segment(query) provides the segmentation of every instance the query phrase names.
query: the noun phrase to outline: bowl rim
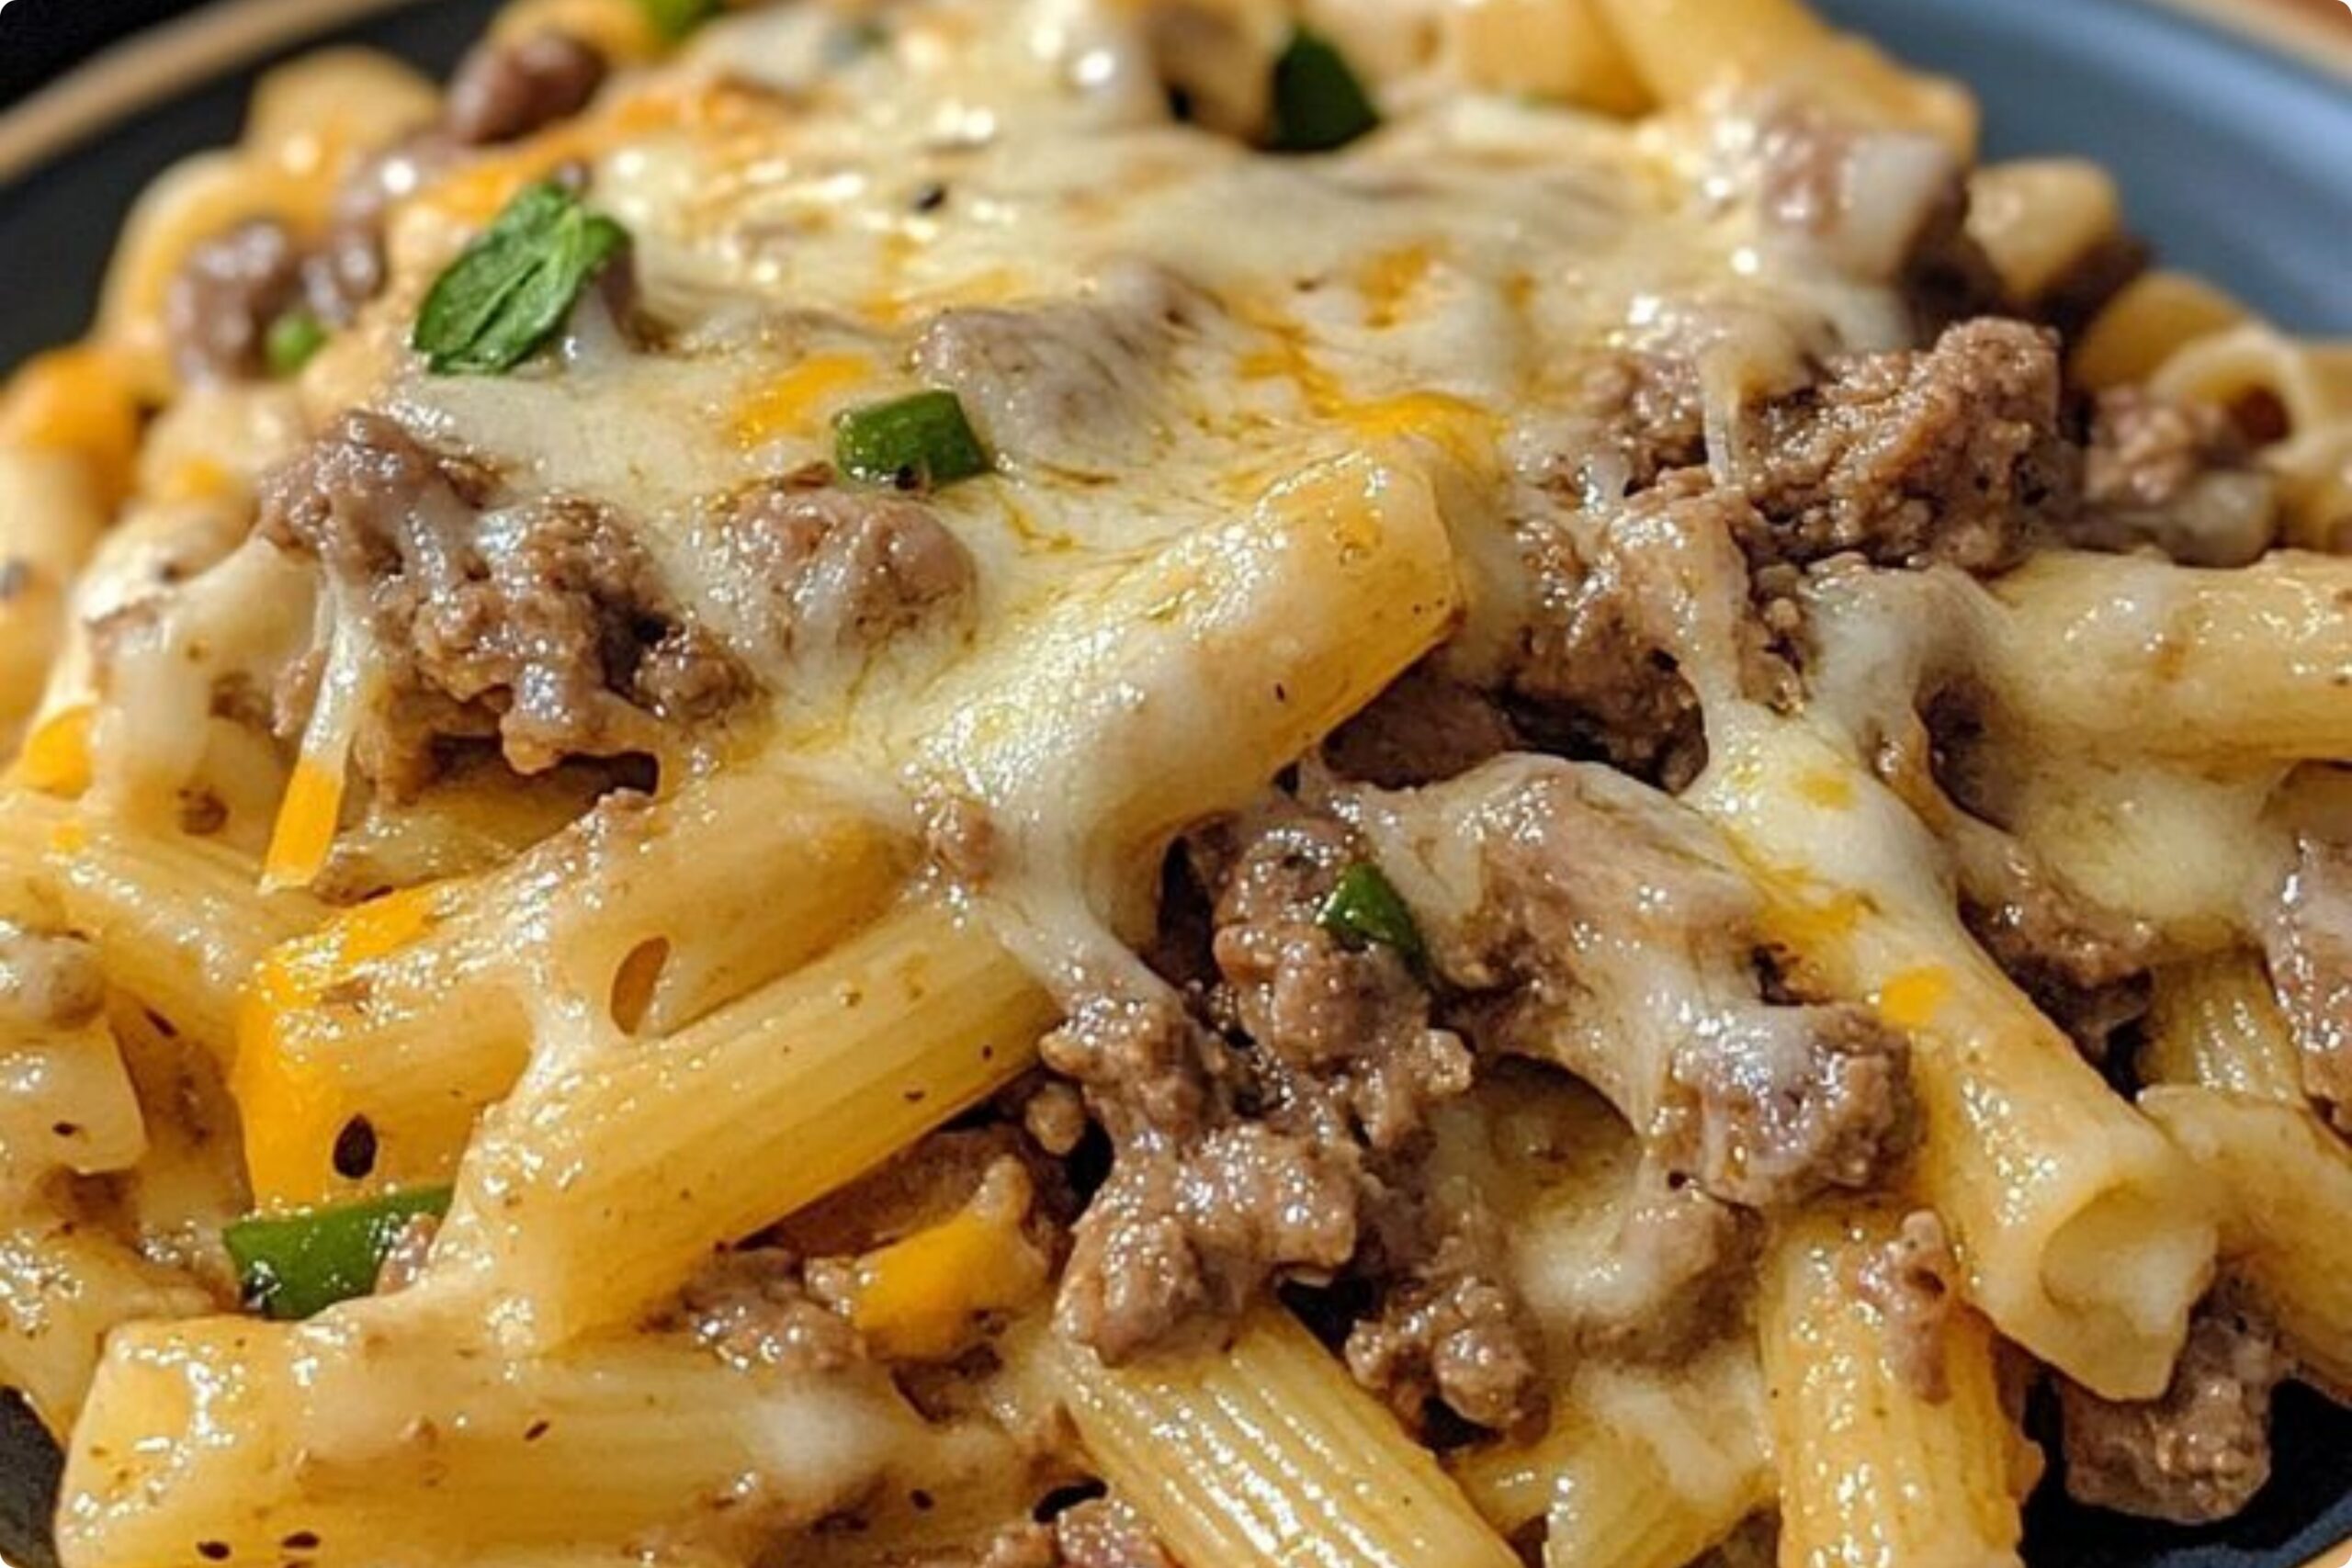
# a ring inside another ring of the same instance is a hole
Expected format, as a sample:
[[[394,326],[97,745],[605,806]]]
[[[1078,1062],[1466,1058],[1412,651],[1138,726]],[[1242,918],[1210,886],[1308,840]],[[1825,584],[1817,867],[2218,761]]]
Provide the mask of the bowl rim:
[[[186,16],[144,30],[107,48],[0,114],[0,191],[100,134],[110,126],[194,82],[234,70],[368,17],[418,4],[420,0],[214,0]],[[2273,0],[2152,0],[2153,5],[2275,58],[2352,84],[2352,31]]]

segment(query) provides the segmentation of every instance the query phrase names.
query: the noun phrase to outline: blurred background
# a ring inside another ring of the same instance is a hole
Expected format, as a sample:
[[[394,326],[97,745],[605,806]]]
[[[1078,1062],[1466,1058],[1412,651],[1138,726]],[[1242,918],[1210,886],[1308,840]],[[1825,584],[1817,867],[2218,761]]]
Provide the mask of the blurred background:
[[[205,0],[0,0],[0,106],[14,101],[111,40],[154,21],[199,8]],[[2345,0],[2219,0],[2220,5],[2237,4],[2334,22],[2352,39],[2352,6]],[[2066,0],[2048,0],[2052,5],[2064,5]]]

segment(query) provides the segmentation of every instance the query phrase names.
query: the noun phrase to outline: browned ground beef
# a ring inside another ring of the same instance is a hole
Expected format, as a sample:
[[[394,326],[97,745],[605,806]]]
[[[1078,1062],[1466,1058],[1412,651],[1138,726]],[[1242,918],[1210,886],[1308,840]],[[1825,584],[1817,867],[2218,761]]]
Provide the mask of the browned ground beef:
[[[721,1255],[688,1286],[674,1314],[674,1323],[731,1366],[808,1372],[833,1371],[851,1364],[863,1354],[857,1334],[846,1318],[808,1293],[797,1258],[787,1252],[757,1248]]]
[[[800,651],[867,649],[929,620],[951,618],[968,608],[976,570],[967,548],[922,503],[898,495],[819,488],[788,479],[761,482],[725,498],[716,509],[708,543],[725,567],[715,576],[749,642],[746,654],[770,666]]]
[[[1484,836],[1484,905],[1463,923],[1473,951],[1448,958],[1476,987],[1451,1013],[1483,1046],[1555,1061],[1596,1083],[1657,1069],[1668,1078],[1625,1097],[1657,1100],[1667,1113],[1660,1125],[1638,1128],[1712,1195],[1750,1208],[1801,1201],[1827,1189],[1870,1187],[1907,1150],[1917,1132],[1905,1041],[1858,1006],[1771,1006],[1759,995],[1752,966],[1758,910],[1746,880],[1691,858],[1684,844],[1587,795],[1574,771],[1561,769],[1529,781],[1502,809],[1509,829]],[[1713,1014],[1669,1040],[1670,1021],[1620,1017],[1594,1000],[1594,983],[1629,963],[1687,975]],[[1441,799],[1421,806],[1443,816],[1453,808]]]
[[[1507,1280],[1502,1241],[1491,1218],[1476,1209],[1446,1214],[1432,1201],[1419,1211],[1428,1235],[1417,1240],[1418,1261],[1387,1281],[1378,1312],[1355,1323],[1344,1344],[1345,1359],[1358,1382],[1381,1394],[1402,1420],[1418,1427],[1430,1402],[1438,1401],[1473,1424],[1497,1429],[1517,1428],[1539,1420],[1545,1407],[1542,1333]]]
[[[1705,749],[1697,696],[1653,633],[1636,564],[1593,546],[1568,525],[1535,522],[1522,532],[1522,548],[1538,596],[1508,689],[1517,728],[1544,750],[1596,758],[1672,790],[1684,785],[1704,767]],[[1695,479],[1645,491],[1627,510],[1683,503],[1728,519],[1744,509],[1736,499],[1708,491]]]
[[[1361,1264],[1388,1280],[1414,1275],[1417,1302],[1366,1335],[1384,1336],[1396,1353],[1361,1355],[1358,1369],[1384,1385],[1442,1397],[1467,1420],[1508,1425],[1541,1398],[1526,1327],[1454,1220],[1416,1207],[1414,1171],[1426,1148],[1428,1109],[1467,1089],[1472,1064],[1461,1040],[1430,1023],[1431,995],[1408,962],[1387,946],[1351,947],[1315,921],[1321,904],[1363,850],[1344,824],[1287,799],[1197,833],[1190,846],[1211,911],[1209,953],[1194,956],[1191,1008],[1170,995],[1086,997],[1044,1047],[1048,1066],[1076,1081],[1115,1149],[1112,1171],[1078,1222],[1057,1314],[1062,1329],[1115,1361],[1144,1352],[1198,1314],[1231,1315],[1277,1277],[1327,1280]]]
[[[1518,738],[1503,708],[1481,693],[1424,666],[1400,679],[1330,736],[1322,751],[1326,761],[1343,778],[1393,789],[1438,782],[1455,776],[1515,747]]]
[[[2078,1501],[2146,1517],[2194,1525],[2231,1517],[2245,1507],[2268,1479],[2271,1462],[2268,1421],[2272,1393],[2285,1367],[2267,1325],[2224,1304],[2209,1303],[2197,1317],[2169,1387],[2153,1401],[2124,1403],[2109,1402],[2060,1379],[2067,1490]]]
[[[2086,455],[2084,508],[2063,530],[2071,543],[2118,550],[2149,546],[2188,564],[2212,567],[2242,567],[2256,558],[2275,541],[2278,511],[2275,479],[2256,466],[2251,446],[2225,412],[2205,405],[2172,401],[2139,388],[2118,388],[2098,395],[2094,407]]]
[[[364,726],[356,753],[363,772],[397,797],[414,792],[436,771],[435,745],[447,739],[497,738],[510,764],[524,773],[543,772],[569,756],[612,756],[658,750],[666,726],[707,724],[747,692],[741,668],[707,632],[684,620],[624,524],[593,502],[557,497],[485,513],[486,480],[435,457],[389,419],[356,412],[265,483],[258,528],[277,545],[312,556],[366,613],[393,664],[387,698]]]
[[[606,61],[593,46],[561,31],[544,31],[512,41],[489,40],[476,47],[460,63],[449,85],[442,121],[448,135],[460,144],[477,147],[515,140],[584,108],[606,76]]]
[[[284,312],[303,302],[302,254],[289,230],[273,220],[253,220],[196,245],[168,285],[163,317],[177,370],[187,381],[198,385],[259,378],[265,371],[265,345],[270,325]]]
[[[1944,1340],[1951,1315],[1959,1303],[1960,1266],[1941,1220],[1933,1211],[1921,1210],[1905,1216],[1894,1239],[1862,1269],[1861,1292],[1879,1311],[1896,1372],[1914,1393],[1929,1403],[1942,1403],[1951,1394]]]
[[[1832,1005],[1765,1016],[1677,1055],[1674,1084],[1691,1099],[1676,1147],[1679,1159],[1707,1191],[1730,1202],[1762,1208],[1797,1202],[1828,1189],[1863,1190],[1876,1185],[1917,1136],[1906,1039],[1859,1006]]]
[[[2263,936],[2273,985],[2301,1047],[2305,1085],[2312,1097],[2331,1108],[2337,1125],[2352,1132],[2352,848],[2308,837],[2300,844],[2297,864]]]
[[[1055,1541],[1065,1568],[1175,1568],[1172,1562],[1141,1518],[1128,1506],[1113,1496],[1083,1502],[1058,1514],[1053,1523]]]
[[[1987,318],[1952,327],[1926,351],[1851,356],[1833,362],[1819,383],[1761,409],[1733,457],[1737,483],[1756,510],[1736,531],[1752,560],[1811,562],[1850,550],[1885,566],[1952,564],[1975,571],[1996,570],[2020,558],[2043,514],[2070,510],[2078,486],[2079,456],[2061,427],[2060,369],[2055,335],[2024,323]]]
[[[1997,897],[1966,899],[1962,912],[1973,935],[2039,1008],[2063,1027],[2092,1061],[2104,1061],[2112,1034],[2144,1015],[2150,998],[2149,967],[2158,955],[2156,934],[2145,923],[2113,914],[2084,899],[2017,851],[2003,858]]]
[[[393,664],[388,692],[362,731],[356,754],[363,772],[396,796],[410,795],[434,775],[446,742],[494,739],[517,771],[538,773],[567,759],[645,753],[723,718],[752,693],[751,664],[770,671],[787,658],[822,651],[862,658],[885,640],[964,606],[973,572],[963,546],[921,505],[902,497],[783,484],[757,487],[715,502],[710,546],[724,557],[740,645],[730,646],[678,604],[623,516],[582,497],[542,496],[503,504],[493,478],[430,452],[386,417],[352,413],[265,483],[259,526],[266,538],[311,557],[368,615]],[[284,722],[298,726],[308,709],[312,667],[281,694]]]

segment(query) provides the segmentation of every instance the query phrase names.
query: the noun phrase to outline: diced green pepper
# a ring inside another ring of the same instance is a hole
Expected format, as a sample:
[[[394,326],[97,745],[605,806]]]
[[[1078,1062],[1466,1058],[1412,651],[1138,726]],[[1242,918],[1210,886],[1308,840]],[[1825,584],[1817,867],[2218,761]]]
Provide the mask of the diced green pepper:
[[[282,378],[296,376],[328,341],[327,330],[315,314],[306,308],[297,307],[278,315],[267,327],[264,346],[266,364],[272,376]]]
[[[1406,901],[1377,866],[1367,862],[1350,865],[1317,913],[1317,924],[1351,948],[1361,949],[1375,943],[1392,948],[1418,969],[1425,964],[1428,952]]]
[[[222,1239],[239,1274],[247,1304],[276,1320],[305,1319],[340,1302],[371,1293],[384,1258],[409,1224],[418,1216],[445,1214],[452,1196],[448,1187],[433,1187],[397,1192],[360,1202],[283,1216],[248,1218],[228,1225]]]
[[[1303,27],[1295,31],[1273,67],[1271,129],[1267,144],[1273,151],[1288,152],[1322,152],[1340,148],[1377,128],[1381,117],[1363,84],[1341,52],[1323,36]]]
[[[846,411],[836,421],[836,462],[842,472],[867,483],[890,484],[905,489],[934,489],[985,473],[990,467],[989,457],[971,426],[955,392],[933,389],[897,400]]]

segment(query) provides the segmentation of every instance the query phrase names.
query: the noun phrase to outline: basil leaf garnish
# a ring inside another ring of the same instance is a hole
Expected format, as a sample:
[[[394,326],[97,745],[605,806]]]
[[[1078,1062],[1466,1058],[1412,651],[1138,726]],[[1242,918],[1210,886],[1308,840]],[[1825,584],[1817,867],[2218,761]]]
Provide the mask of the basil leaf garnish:
[[[503,374],[535,354],[558,332],[585,285],[629,241],[626,231],[612,220],[587,212],[573,191],[549,180],[527,186],[436,280],[424,302],[412,336],[412,346],[424,355],[433,374]]]

